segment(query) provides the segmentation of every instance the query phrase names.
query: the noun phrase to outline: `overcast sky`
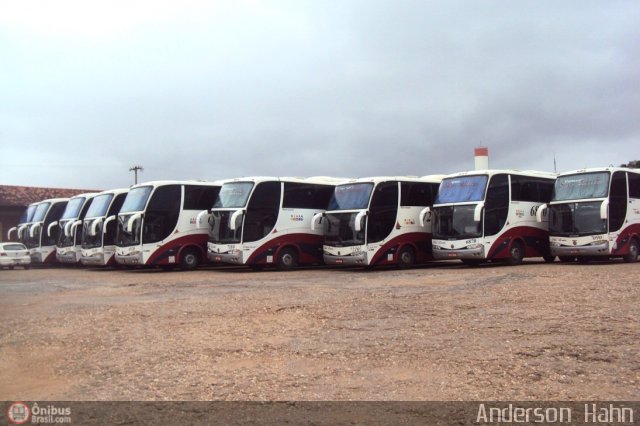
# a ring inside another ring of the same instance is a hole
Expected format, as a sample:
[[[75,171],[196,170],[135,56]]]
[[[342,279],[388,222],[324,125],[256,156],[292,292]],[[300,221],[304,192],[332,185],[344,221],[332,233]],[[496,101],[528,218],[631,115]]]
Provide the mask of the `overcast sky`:
[[[473,168],[473,147],[481,145],[489,147],[491,168],[553,170],[554,152],[559,171],[621,163],[640,158],[640,1],[556,1],[300,0],[282,1],[136,1],[0,0],[0,184],[107,189],[132,184],[131,165],[145,166],[139,179],[219,179],[251,175],[332,176],[415,175],[456,172]]]

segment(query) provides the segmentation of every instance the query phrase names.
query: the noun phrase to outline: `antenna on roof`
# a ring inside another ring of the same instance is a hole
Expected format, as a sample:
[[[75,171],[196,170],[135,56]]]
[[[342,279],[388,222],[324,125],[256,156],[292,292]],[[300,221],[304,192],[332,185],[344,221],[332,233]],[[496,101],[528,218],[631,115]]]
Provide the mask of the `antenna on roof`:
[[[143,171],[143,167],[140,165],[134,165],[136,166],[132,166],[129,170],[134,172],[134,184],[137,184],[138,182],[138,171]]]
[[[555,152],[554,150],[553,155],[553,159],[554,169],[554,173],[557,173],[557,168]]]

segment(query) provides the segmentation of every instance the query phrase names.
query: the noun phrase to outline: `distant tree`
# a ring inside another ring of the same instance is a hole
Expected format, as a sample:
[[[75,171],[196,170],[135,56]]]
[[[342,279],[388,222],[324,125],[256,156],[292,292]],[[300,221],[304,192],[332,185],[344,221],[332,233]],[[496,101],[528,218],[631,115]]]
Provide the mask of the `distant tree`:
[[[631,161],[626,164],[623,164],[619,167],[636,168],[640,168],[640,160],[633,160],[635,161]]]

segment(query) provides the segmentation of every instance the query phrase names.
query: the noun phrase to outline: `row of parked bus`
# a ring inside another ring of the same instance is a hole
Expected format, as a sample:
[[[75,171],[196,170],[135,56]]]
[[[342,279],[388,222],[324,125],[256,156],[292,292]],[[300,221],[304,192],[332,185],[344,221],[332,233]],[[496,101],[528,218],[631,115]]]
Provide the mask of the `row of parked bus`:
[[[629,263],[637,260],[640,241],[640,170],[610,167],[574,171],[558,175],[544,172],[507,170],[471,171],[442,176],[341,179],[324,177],[302,178],[251,177],[213,182],[189,181],[160,181],[138,184],[129,188],[82,194],[69,199],[49,199],[28,206],[18,226],[9,230],[9,239],[14,236],[28,248],[33,263],[58,263],[93,265],[155,266],[167,269],[178,267],[189,270],[207,262],[246,265],[258,270],[271,265],[284,270],[301,265],[321,264],[362,266],[393,265],[403,268],[435,259],[459,259],[470,266],[493,260],[518,265],[525,257],[541,257],[551,263],[557,256],[562,261],[587,261],[597,258],[621,257]]]

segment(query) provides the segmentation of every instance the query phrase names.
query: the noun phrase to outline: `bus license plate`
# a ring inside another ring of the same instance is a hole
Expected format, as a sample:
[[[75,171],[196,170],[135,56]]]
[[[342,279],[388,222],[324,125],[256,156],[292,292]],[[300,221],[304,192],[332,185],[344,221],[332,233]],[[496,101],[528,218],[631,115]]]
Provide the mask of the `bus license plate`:
[[[448,256],[451,257],[457,257],[457,254],[455,253],[449,253]]]

